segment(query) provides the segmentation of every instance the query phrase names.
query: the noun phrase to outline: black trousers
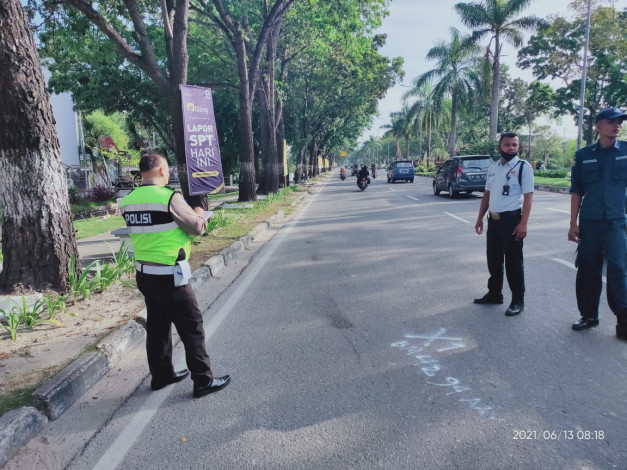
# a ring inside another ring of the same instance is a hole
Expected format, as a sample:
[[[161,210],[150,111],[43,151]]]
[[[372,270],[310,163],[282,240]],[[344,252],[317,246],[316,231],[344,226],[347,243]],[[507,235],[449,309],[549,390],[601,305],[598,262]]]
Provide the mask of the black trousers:
[[[190,285],[175,287],[173,276],[163,275],[152,275],[136,272],[137,287],[144,296],[147,309],[147,337],[146,346],[149,368],[153,378],[167,378],[173,375],[171,325],[174,324],[184,345],[187,366],[191,373],[192,380],[199,385],[207,385],[213,378],[210,363],[210,359],[206,351],[202,314],[199,309],[194,293]]]
[[[488,218],[487,243],[487,262],[490,275],[488,282],[488,288],[490,292],[497,294],[502,293],[504,272],[503,265],[505,261],[505,271],[510,289],[512,293],[512,301],[521,303],[524,299],[525,286],[524,281],[523,240],[516,241],[513,232],[516,226],[520,223],[521,218],[518,214],[497,220]]]

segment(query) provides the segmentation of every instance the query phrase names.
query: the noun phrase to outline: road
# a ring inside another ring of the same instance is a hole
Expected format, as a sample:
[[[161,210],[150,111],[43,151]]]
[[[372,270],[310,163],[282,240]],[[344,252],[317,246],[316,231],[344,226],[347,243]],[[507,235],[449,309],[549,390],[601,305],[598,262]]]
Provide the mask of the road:
[[[480,195],[451,198],[433,195],[429,178],[416,178],[415,183],[388,184],[380,177],[364,192],[358,191],[353,178],[332,180],[278,233],[206,313],[208,347],[216,374],[230,373],[234,382],[222,392],[192,401],[190,380],[152,393],[145,382],[68,468],[75,469],[110,468],[131,469],[299,469],[454,469],[627,469],[627,387],[627,344],[614,337],[614,318],[603,299],[599,328],[574,333],[569,326],[578,319],[574,290],[574,244],[567,242],[569,195],[537,192],[525,242],[526,311],[516,318],[503,315],[510,296],[502,306],[476,306],[471,300],[486,293],[485,237],[473,233]],[[184,365],[179,347],[177,365]]]

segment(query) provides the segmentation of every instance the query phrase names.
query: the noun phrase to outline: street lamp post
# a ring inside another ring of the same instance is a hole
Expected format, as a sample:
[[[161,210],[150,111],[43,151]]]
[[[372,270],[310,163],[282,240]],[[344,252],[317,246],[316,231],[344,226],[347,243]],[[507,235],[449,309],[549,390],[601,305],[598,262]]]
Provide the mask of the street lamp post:
[[[585,31],[584,52],[580,93],[580,100],[578,122],[577,151],[581,148],[583,129],[584,99],[585,99],[585,84],[587,76],[587,64],[590,28],[591,12],[591,0],[588,0],[587,13],[586,27]]]

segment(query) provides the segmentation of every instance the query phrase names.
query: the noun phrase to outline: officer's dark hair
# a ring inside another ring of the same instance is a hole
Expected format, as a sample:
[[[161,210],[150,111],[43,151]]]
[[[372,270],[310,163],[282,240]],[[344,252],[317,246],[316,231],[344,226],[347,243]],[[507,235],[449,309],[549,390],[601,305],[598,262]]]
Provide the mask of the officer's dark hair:
[[[139,164],[139,169],[141,173],[147,172],[161,165],[164,160],[167,164],[167,158],[163,154],[156,152],[150,152],[141,157]]]
[[[514,132],[505,132],[501,134],[499,138],[499,149],[501,144],[501,143],[504,138],[516,138],[519,136]]]

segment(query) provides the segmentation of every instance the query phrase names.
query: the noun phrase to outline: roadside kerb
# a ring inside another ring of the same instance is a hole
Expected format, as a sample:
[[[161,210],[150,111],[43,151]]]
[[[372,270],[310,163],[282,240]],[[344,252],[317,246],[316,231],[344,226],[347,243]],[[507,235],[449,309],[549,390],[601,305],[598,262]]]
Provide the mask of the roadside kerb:
[[[0,419],[0,468],[25,444],[39,433],[48,422],[48,418],[40,411],[33,407],[23,407],[16,410],[12,410],[4,414]]]
[[[0,466],[4,465],[24,445],[39,433],[48,422],[57,419],[89,389],[105,376],[114,365],[118,363],[124,354],[144,344],[146,335],[144,325],[146,313],[145,307],[137,317],[116,330],[96,346],[99,352],[91,352],[82,355],[63,370],[45,382],[32,394],[43,411],[33,407],[23,407],[17,410],[11,410],[0,417]],[[265,222],[258,225],[247,234],[217,255],[209,259],[199,268],[192,273],[191,285],[195,292],[232,261],[247,248],[243,240],[247,238],[248,246],[263,233],[276,227],[277,222],[285,216],[284,211],[280,210]],[[180,339],[176,335],[173,339],[173,346],[179,343]],[[294,201],[301,201],[306,194]],[[313,194],[310,187],[307,194]]]

